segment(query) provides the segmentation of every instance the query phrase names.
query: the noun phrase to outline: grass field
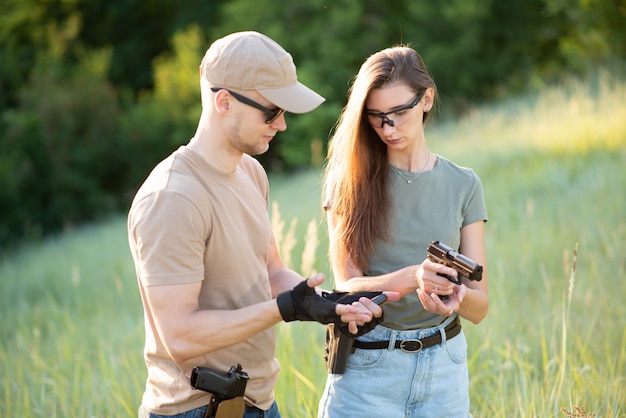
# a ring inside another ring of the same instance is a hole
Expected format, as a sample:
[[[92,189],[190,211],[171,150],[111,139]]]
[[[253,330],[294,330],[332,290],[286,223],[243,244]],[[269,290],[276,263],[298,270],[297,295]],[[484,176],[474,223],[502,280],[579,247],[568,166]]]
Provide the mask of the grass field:
[[[490,219],[486,228],[491,306],[489,316],[478,326],[463,323],[468,340],[472,411],[475,417],[626,417],[626,255],[626,84],[605,74],[584,82],[568,81],[540,93],[478,109],[456,123],[443,120],[429,128],[427,136],[432,150],[462,165],[473,167],[483,180]],[[142,310],[126,240],[125,221],[120,217],[103,224],[91,226],[30,246],[0,262],[0,392],[0,417],[135,417],[144,385]],[[285,259],[298,270],[327,272],[326,233],[319,207],[319,171],[308,171],[292,176],[271,178],[274,223]],[[281,374],[275,393],[284,417],[314,417],[326,377],[322,359],[324,328],[316,324],[278,324]]]

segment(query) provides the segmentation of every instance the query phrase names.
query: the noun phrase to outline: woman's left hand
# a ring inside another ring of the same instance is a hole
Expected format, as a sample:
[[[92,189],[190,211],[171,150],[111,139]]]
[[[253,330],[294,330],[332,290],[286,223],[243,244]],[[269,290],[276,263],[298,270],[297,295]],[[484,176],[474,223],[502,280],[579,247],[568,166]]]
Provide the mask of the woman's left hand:
[[[418,296],[425,310],[444,316],[451,316],[458,310],[467,290],[464,284],[454,286],[452,294],[449,295],[447,300],[441,300],[440,296],[435,293],[427,293],[418,288],[417,291]]]

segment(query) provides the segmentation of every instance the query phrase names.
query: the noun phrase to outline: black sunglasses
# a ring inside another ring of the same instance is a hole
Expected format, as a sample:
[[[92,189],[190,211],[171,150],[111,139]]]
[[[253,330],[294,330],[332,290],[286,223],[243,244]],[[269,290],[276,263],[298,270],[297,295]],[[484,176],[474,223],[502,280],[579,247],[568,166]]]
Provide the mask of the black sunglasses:
[[[249,98],[228,89],[219,87],[211,87],[212,92],[217,92],[220,90],[225,90],[240,102],[260,110],[266,114],[265,124],[270,124],[277,119],[280,115],[284,113],[284,110],[280,108],[270,109]]]
[[[394,127],[395,124],[393,120],[388,118],[388,115],[401,112],[407,110],[414,108],[420,101],[424,94],[427,89],[423,89],[416,97],[412,102],[408,104],[387,112],[379,113],[367,111],[367,115],[373,117],[380,118],[382,119],[380,128],[383,128],[385,123],[389,124],[389,126]]]

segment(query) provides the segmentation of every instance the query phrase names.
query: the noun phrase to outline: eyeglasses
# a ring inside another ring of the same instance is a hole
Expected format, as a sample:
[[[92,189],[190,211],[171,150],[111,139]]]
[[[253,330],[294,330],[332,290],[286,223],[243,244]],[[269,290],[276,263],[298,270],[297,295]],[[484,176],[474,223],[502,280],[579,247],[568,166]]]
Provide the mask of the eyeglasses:
[[[270,124],[276,120],[280,115],[284,113],[284,110],[280,108],[270,109],[249,98],[228,89],[219,87],[211,87],[212,92],[217,92],[220,90],[225,90],[240,102],[255,108],[264,112],[266,116],[265,123]]]
[[[427,89],[423,89],[416,97],[412,102],[408,104],[387,112],[380,113],[368,111],[366,110],[367,115],[371,124],[374,125],[378,118],[381,118],[381,123],[380,128],[383,128],[386,123],[390,125],[388,126],[394,127],[396,123],[401,124],[403,121],[404,112],[415,107],[420,101],[424,94]],[[396,122],[388,117],[390,115],[396,115]]]

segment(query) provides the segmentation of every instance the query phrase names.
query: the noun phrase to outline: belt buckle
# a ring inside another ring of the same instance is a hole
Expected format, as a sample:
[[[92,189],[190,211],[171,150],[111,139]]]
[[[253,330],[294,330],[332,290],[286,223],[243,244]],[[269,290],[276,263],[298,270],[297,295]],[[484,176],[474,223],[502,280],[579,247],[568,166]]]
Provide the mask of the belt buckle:
[[[421,340],[417,339],[405,339],[407,340],[402,340],[400,344],[400,349],[405,352],[410,353],[420,352],[423,347],[423,344]]]

